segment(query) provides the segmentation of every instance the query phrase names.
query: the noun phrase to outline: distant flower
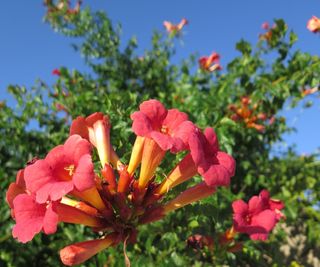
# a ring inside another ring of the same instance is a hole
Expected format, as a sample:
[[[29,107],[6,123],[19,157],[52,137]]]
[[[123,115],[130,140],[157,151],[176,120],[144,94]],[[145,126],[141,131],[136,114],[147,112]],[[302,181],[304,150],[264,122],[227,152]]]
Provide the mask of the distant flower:
[[[272,36],[272,29],[273,29],[277,26],[274,24],[271,29],[270,26],[268,22],[264,22],[261,26],[261,28],[265,30],[266,32],[264,33],[259,35],[259,39],[262,40],[264,40],[268,42],[271,40]]]
[[[246,96],[245,96],[241,98],[241,105],[237,106],[233,104],[229,105],[228,109],[234,113],[229,117],[234,121],[237,122],[243,122],[249,128],[253,128],[260,132],[262,132],[265,130],[265,126],[260,122],[266,121],[268,118],[267,114],[263,113],[256,113],[256,110],[258,106],[259,105],[255,104],[251,106],[251,101],[250,97]]]
[[[314,33],[316,33],[320,31],[320,19],[315,16],[311,16],[313,17],[307,22],[307,29]]]
[[[312,88],[303,90],[301,94],[303,95],[301,96],[306,96],[314,93],[318,91],[318,87],[316,87]]]
[[[60,76],[61,74],[60,70],[58,69],[54,69],[52,72],[53,76],[54,75]]]
[[[212,237],[205,235],[196,234],[191,236],[187,239],[187,245],[192,248],[198,250],[198,249],[202,249],[205,247],[209,247],[207,248],[213,249],[214,245],[214,241]]]
[[[261,26],[262,29],[267,30],[270,28],[270,27],[268,22],[264,22]]]
[[[277,200],[270,199],[269,193],[266,189],[260,192],[259,196],[255,196],[250,199],[248,204],[241,200],[237,200],[233,202],[232,206],[234,214],[233,217],[235,231],[242,233],[247,233],[252,240],[266,240],[269,234],[278,222],[284,216],[280,210],[284,208],[284,204],[281,201]]]
[[[208,56],[201,57],[199,60],[199,64],[201,69],[211,72],[218,70],[221,70],[222,68],[219,62],[220,57],[218,53],[213,52],[210,56],[206,57]]]
[[[181,23],[177,24],[172,24],[172,23],[168,21],[164,21],[163,24],[166,29],[168,33],[176,34],[180,32],[182,31],[180,30],[182,30],[184,26],[188,24],[188,20],[184,18],[179,22]]]

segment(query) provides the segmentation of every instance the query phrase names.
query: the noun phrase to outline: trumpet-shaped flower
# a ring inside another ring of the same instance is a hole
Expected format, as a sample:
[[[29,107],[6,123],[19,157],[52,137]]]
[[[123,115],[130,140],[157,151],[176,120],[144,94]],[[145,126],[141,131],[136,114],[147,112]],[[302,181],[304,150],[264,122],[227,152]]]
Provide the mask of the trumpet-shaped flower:
[[[118,157],[112,147],[110,140],[110,131],[111,125],[109,119],[109,117],[100,112],[97,112],[85,118],[80,116],[73,120],[72,124],[70,128],[70,135],[78,134],[83,138],[89,141],[93,145],[97,148],[102,168],[107,164],[111,163],[119,169],[122,165]]]
[[[188,115],[175,109],[166,110],[164,106],[157,100],[144,101],[140,106],[140,111],[135,112],[130,116],[133,121],[132,129],[138,137],[139,142],[136,141],[133,152],[128,169],[131,174],[141,160],[141,170],[139,180],[139,191],[144,190],[145,187],[154,174],[155,170],[162,160],[167,150],[170,150],[173,154],[188,148],[188,139],[191,132],[194,131],[195,127],[192,122],[188,121]],[[141,140],[140,136],[145,138],[145,140]]]
[[[206,71],[212,72],[216,70],[221,70],[222,68],[219,62],[220,57],[218,53],[213,52],[210,56],[206,57],[208,56],[201,57],[199,60],[199,64],[201,68],[202,69]]]
[[[28,190],[36,195],[36,201],[39,203],[45,203],[48,199],[53,201],[61,199],[65,195],[75,189],[81,192],[86,190],[94,186],[94,171],[91,156],[91,146],[89,142],[78,135],[72,135],[67,140],[64,145],[60,145],[51,150],[44,160],[37,160],[34,164],[27,166],[24,172],[26,187]]]
[[[237,232],[246,233],[249,235],[252,240],[266,240],[268,237],[270,231],[274,228],[276,224],[283,216],[280,210],[284,208],[282,201],[274,200],[270,199],[269,192],[264,190],[258,195],[260,196],[255,196],[250,199],[248,204],[241,200],[237,200],[233,202],[232,206],[234,214],[233,217],[234,227]]]
[[[178,33],[182,30],[184,26],[188,24],[188,20],[184,18],[180,21],[180,23],[175,25],[168,21],[164,21],[163,24],[166,29],[168,33]]]
[[[230,184],[230,177],[234,176],[235,170],[235,162],[233,158],[226,153],[219,150],[219,146],[217,138],[215,133],[212,128],[206,128],[203,135],[199,130],[190,135],[189,142],[190,149],[192,158],[194,162],[197,167],[198,172],[202,175],[207,185],[212,187],[219,186],[226,186]]]
[[[312,17],[307,23],[307,29],[314,33],[316,33],[320,31],[320,19],[318,17],[314,16],[312,16]]]
[[[195,127],[188,119],[188,115],[175,109],[166,110],[162,103],[157,100],[149,100],[144,102],[140,106],[140,111],[134,112],[131,116],[133,123],[132,128],[136,135],[146,137],[154,140],[163,151],[170,150],[174,153],[187,149],[188,134],[193,131]]]
[[[318,91],[319,90],[318,87],[313,87],[315,88],[304,89],[301,94],[303,97],[314,93]]]
[[[60,257],[63,263],[68,266],[71,266],[79,264],[85,261],[93,256],[99,252],[113,245],[119,244],[119,235],[115,233],[110,233],[106,237],[102,239],[92,240],[76,243],[68,246],[64,248],[60,251]]]

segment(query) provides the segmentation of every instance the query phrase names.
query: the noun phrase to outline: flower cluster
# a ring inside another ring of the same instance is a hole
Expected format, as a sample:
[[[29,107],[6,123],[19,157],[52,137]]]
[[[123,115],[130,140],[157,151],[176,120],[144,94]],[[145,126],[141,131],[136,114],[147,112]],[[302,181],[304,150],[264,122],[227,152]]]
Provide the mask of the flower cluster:
[[[265,30],[265,33],[259,35],[259,39],[262,40],[266,40],[264,41],[270,42],[272,38],[272,29],[275,29],[276,25],[273,25],[271,28],[268,22],[264,22],[261,26],[262,29]]]
[[[52,0],[44,0],[44,5],[48,8],[47,13],[47,17],[59,15],[57,16],[63,15],[66,20],[71,19],[69,18],[73,16],[79,14],[81,5],[82,4],[82,0],[78,0],[73,8],[70,7],[70,1],[68,0],[60,0],[56,1]]]
[[[219,62],[220,58],[220,55],[215,52],[214,52],[209,56],[205,56],[200,58],[199,60],[199,64],[201,69],[206,71],[211,72],[218,70],[221,70],[222,68]]]
[[[257,113],[256,110],[258,106],[259,105],[255,104],[251,107],[251,99],[248,97],[242,97],[241,100],[241,105],[237,106],[233,104],[229,105],[228,109],[234,113],[231,115],[231,119],[237,122],[242,121],[249,128],[253,128],[260,132],[262,132],[265,130],[265,126],[261,123],[269,119],[269,124],[272,124],[274,120],[274,117],[268,118],[268,116],[264,113]]]
[[[128,166],[122,163],[111,144],[110,136],[111,124],[108,116],[98,112],[86,117],[79,117],[73,120],[70,130],[70,134],[65,143],[54,148],[42,159],[35,159],[28,163],[26,167],[18,172],[15,182],[10,184],[6,196],[15,224],[12,231],[13,237],[24,243],[30,241],[38,233],[52,234],[57,231],[58,222],[81,224],[90,227],[96,232],[103,233],[99,239],[72,244],[62,249],[60,255],[62,262],[69,266],[81,263],[108,247],[115,246],[121,242],[135,242],[139,225],[161,219],[168,213],[213,194],[218,186],[228,186],[235,171],[235,161],[231,156],[220,150],[216,134],[212,128],[207,128],[203,132],[189,120],[187,114],[175,109],[166,109],[158,100],[150,100],[142,103],[139,110],[131,115],[133,132],[137,135]],[[163,178],[155,172],[167,153],[178,153],[184,151],[185,157]],[[203,178],[203,182],[190,187],[169,201],[164,199],[165,194],[174,187],[190,179],[199,173]],[[101,164],[97,167],[92,158],[93,149],[96,149]],[[155,178],[161,182],[156,183]]]

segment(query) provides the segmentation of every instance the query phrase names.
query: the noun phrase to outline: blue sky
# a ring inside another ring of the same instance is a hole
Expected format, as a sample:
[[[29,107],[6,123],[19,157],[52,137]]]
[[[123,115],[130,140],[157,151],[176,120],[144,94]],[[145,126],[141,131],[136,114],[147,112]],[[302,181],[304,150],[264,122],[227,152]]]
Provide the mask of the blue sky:
[[[270,0],[266,1],[246,0],[241,1],[231,0],[218,1],[210,0],[163,0],[159,1],[141,0],[84,0],[84,5],[89,5],[94,9],[104,9],[114,22],[120,22],[122,26],[122,33],[124,42],[133,35],[137,36],[139,47],[141,52],[150,45],[151,34],[154,29],[163,30],[162,24],[164,20],[179,22],[181,18],[186,17],[191,23],[186,27],[182,45],[177,46],[177,54],[174,60],[178,61],[197,51],[201,55],[206,55],[216,50],[221,56],[221,62],[224,67],[237,53],[234,48],[235,43],[242,38],[255,43],[261,30],[261,24],[266,21],[272,23],[273,18],[284,18],[289,27],[298,34],[299,38],[296,48],[315,54],[319,54],[320,48],[320,41],[319,36],[311,33],[306,29],[306,23],[312,15],[320,16],[320,2],[315,0],[302,1],[294,0]],[[6,92],[6,87],[10,84],[24,85],[28,87],[32,86],[38,77],[52,85],[55,78],[51,74],[53,69],[62,66],[83,71],[88,70],[83,63],[82,59],[70,46],[71,40],[51,30],[49,25],[43,23],[44,8],[41,1],[33,1],[17,0],[15,1],[2,1],[0,14],[0,99],[7,99],[11,104],[12,101]],[[302,110],[301,105],[294,110],[286,110],[282,113],[287,117],[289,125],[297,128],[298,132],[284,137],[288,144],[297,143],[297,150],[301,153],[310,153],[320,146],[320,100],[310,95],[309,100],[316,100],[314,106],[307,110]]]

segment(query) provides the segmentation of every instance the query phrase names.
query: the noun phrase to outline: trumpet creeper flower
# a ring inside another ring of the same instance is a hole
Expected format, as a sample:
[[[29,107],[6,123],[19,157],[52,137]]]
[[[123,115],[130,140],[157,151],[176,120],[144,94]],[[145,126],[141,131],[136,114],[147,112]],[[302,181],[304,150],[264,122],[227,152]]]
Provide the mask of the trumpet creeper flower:
[[[34,164],[27,166],[24,172],[26,187],[30,192],[35,193],[37,202],[41,204],[49,200],[55,201],[60,199],[65,195],[75,189],[81,192],[86,190],[94,186],[94,169],[91,157],[91,146],[89,142],[78,135],[72,135],[67,140],[64,145],[60,145],[51,150],[44,160],[37,160]]]
[[[250,199],[248,204],[242,200],[237,200],[233,202],[232,206],[234,214],[233,217],[234,227],[235,231],[248,234],[252,240],[267,240],[269,233],[275,226],[280,219],[284,217],[280,210],[284,208],[282,201],[274,200],[270,199],[268,191],[264,190],[258,195],[260,196],[255,196]]]

